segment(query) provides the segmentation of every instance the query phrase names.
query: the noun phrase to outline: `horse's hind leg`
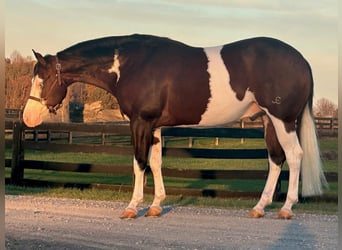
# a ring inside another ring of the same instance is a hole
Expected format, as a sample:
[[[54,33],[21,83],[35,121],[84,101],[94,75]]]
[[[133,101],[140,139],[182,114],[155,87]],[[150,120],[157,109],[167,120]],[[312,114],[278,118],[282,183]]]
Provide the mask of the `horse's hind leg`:
[[[298,194],[299,178],[301,162],[303,154],[303,151],[300,145],[298,137],[295,128],[295,121],[289,122],[285,122],[269,114],[268,114],[272,120],[277,136],[279,142],[285,154],[286,158],[289,168],[289,180],[287,196],[285,203],[278,214],[280,218],[289,219],[292,217],[292,206],[298,202]]]
[[[145,216],[151,216],[155,217],[160,215],[162,211],[160,204],[165,198],[165,191],[162,174],[161,168],[162,164],[162,148],[161,133],[161,129],[159,128],[154,130],[154,139],[153,144],[151,148],[149,160],[150,164],[150,167],[153,175],[154,181],[154,190],[155,194],[153,202],[148,211]]]
[[[265,135],[265,139],[268,150],[269,174],[263,192],[259,201],[255,207],[250,211],[250,216],[254,218],[259,218],[264,216],[264,208],[271,203],[273,198],[276,186],[278,180],[282,165],[285,160],[285,155],[277,138],[276,132],[272,122],[269,117],[266,115],[262,117],[264,126]]]

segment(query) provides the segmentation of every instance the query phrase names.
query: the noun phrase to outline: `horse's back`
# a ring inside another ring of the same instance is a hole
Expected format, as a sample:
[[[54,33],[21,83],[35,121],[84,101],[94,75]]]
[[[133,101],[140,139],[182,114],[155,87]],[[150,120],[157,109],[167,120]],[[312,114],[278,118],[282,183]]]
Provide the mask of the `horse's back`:
[[[141,46],[132,46],[131,42],[121,53],[122,56],[132,56],[134,63],[125,64],[124,59],[120,69],[122,73],[129,72],[118,84],[118,89],[123,88],[128,89],[129,96],[124,96],[122,106],[124,113],[129,114],[137,111],[135,107],[139,107],[139,113],[147,119],[156,118],[156,126],[171,125],[217,125],[230,122],[242,117],[253,103],[257,103],[261,107],[268,110],[279,119],[289,118],[294,121],[304,107],[312,92],[312,79],[310,66],[299,52],[289,45],[277,39],[262,37],[248,39],[210,48],[197,48],[169,39],[150,36],[146,37],[135,36],[135,43],[142,42]],[[129,70],[134,68],[134,72]]]

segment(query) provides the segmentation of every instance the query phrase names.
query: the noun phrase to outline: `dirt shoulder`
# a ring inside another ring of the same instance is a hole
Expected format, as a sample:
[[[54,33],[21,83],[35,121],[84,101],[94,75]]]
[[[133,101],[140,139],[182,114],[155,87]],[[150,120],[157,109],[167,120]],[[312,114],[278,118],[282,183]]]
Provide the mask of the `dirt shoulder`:
[[[266,217],[261,219],[252,219],[247,217],[249,211],[243,210],[238,210],[188,207],[179,207],[165,206],[163,215],[158,218],[147,218],[142,215],[146,211],[142,208],[137,219],[131,220],[120,220],[119,216],[126,205],[120,202],[90,201],[71,199],[46,198],[26,196],[5,196],[6,249],[337,249],[338,243],[338,219],[337,215],[296,214],[292,220],[282,220],[276,219],[276,213],[267,213]]]

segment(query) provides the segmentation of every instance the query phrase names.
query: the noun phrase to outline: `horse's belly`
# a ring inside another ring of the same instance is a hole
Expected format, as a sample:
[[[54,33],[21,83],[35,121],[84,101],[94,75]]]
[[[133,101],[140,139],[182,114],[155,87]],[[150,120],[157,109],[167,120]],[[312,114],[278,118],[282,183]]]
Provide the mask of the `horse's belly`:
[[[211,96],[208,103],[206,111],[202,115],[199,125],[204,126],[212,126],[225,124],[236,120],[242,117],[254,100],[254,96],[252,92],[246,90],[245,96],[243,100],[238,100],[235,93],[229,84],[230,80],[229,72],[223,62],[220,52],[223,47],[213,47],[204,49],[208,59],[208,68],[207,70],[210,76],[209,80],[210,92]]]
[[[245,116],[245,114],[254,101],[250,97],[246,98],[242,101],[238,101],[234,96],[235,100],[225,100],[221,103],[216,103],[212,102],[211,105],[209,104],[206,111],[201,115],[201,120],[198,125],[205,126],[214,126],[226,124],[237,120]]]

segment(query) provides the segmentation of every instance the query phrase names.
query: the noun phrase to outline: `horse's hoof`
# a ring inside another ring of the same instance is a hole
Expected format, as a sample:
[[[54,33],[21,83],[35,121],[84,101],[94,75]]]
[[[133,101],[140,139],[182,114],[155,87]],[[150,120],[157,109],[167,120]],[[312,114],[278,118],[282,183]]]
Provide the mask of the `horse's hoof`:
[[[259,218],[264,217],[264,211],[262,210],[252,209],[249,214],[250,217],[253,218]]]
[[[162,212],[162,208],[159,206],[152,206],[152,208],[151,206],[145,215],[147,217],[156,217],[160,216]]]
[[[292,211],[287,209],[281,209],[278,214],[278,218],[283,219],[291,219],[293,215]]]
[[[132,208],[126,208],[122,214],[120,215],[120,219],[132,219],[136,217],[137,215],[137,210]]]

